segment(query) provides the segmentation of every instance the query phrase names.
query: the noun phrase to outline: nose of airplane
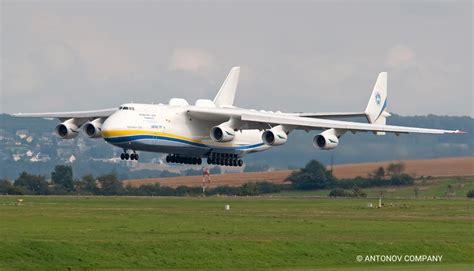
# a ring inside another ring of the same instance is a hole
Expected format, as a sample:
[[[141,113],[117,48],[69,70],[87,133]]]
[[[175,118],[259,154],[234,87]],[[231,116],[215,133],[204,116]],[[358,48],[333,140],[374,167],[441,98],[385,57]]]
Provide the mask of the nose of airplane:
[[[103,123],[101,128],[104,139],[106,139],[110,137],[113,137],[115,132],[122,129],[121,128],[120,117],[118,113],[116,112],[109,116]]]

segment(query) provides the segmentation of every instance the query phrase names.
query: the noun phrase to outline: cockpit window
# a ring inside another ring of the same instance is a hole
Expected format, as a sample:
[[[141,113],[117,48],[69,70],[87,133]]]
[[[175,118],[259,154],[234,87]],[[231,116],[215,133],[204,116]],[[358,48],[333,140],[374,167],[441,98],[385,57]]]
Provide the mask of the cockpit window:
[[[120,105],[119,110],[134,110],[134,107],[131,107],[121,106]]]

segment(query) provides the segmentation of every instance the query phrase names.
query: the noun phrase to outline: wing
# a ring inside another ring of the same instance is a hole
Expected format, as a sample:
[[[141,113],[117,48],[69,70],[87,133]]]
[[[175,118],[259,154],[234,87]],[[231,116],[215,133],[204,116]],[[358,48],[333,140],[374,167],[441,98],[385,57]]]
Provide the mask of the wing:
[[[226,121],[233,118],[239,121],[243,127],[271,127],[277,125],[283,125],[291,127],[292,129],[313,130],[323,130],[332,128],[346,131],[359,132],[386,132],[399,134],[404,133],[446,134],[465,133],[458,130],[449,130],[433,129],[387,125],[378,125],[367,123],[351,122],[308,117],[303,117],[293,114],[289,114],[278,112],[259,111],[235,108],[209,108],[191,107],[187,110],[189,115],[199,119],[216,121]]]
[[[20,117],[25,117],[48,118],[57,118],[63,120],[71,118],[84,119],[89,119],[96,118],[107,117],[114,113],[118,109],[115,108],[111,109],[94,110],[88,111],[80,111],[62,112],[58,112],[36,113],[23,113],[13,114],[13,116]]]
[[[337,118],[341,118],[360,117],[366,117],[366,113],[364,112],[332,112],[330,113],[297,113],[295,114],[296,116],[312,118],[320,118],[324,119],[329,118],[327,119]]]

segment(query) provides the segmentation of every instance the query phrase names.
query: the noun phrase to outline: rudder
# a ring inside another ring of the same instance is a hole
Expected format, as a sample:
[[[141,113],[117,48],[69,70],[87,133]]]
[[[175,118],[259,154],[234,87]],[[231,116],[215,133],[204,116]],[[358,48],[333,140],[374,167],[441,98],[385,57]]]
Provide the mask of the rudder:
[[[380,125],[386,125],[386,118],[391,115],[387,112],[387,72],[381,72],[378,76],[377,80],[374,86],[373,91],[370,98],[366,108],[364,112],[369,122],[370,123]],[[377,132],[377,135],[385,135],[385,132]]]

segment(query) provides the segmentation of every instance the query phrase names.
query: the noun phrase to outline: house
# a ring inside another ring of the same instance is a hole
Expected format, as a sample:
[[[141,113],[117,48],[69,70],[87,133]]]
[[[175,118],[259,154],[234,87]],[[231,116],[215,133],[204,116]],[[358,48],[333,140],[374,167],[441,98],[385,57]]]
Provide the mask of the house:
[[[29,136],[29,132],[26,130],[17,130],[16,133],[16,135],[22,139],[27,138]]]

